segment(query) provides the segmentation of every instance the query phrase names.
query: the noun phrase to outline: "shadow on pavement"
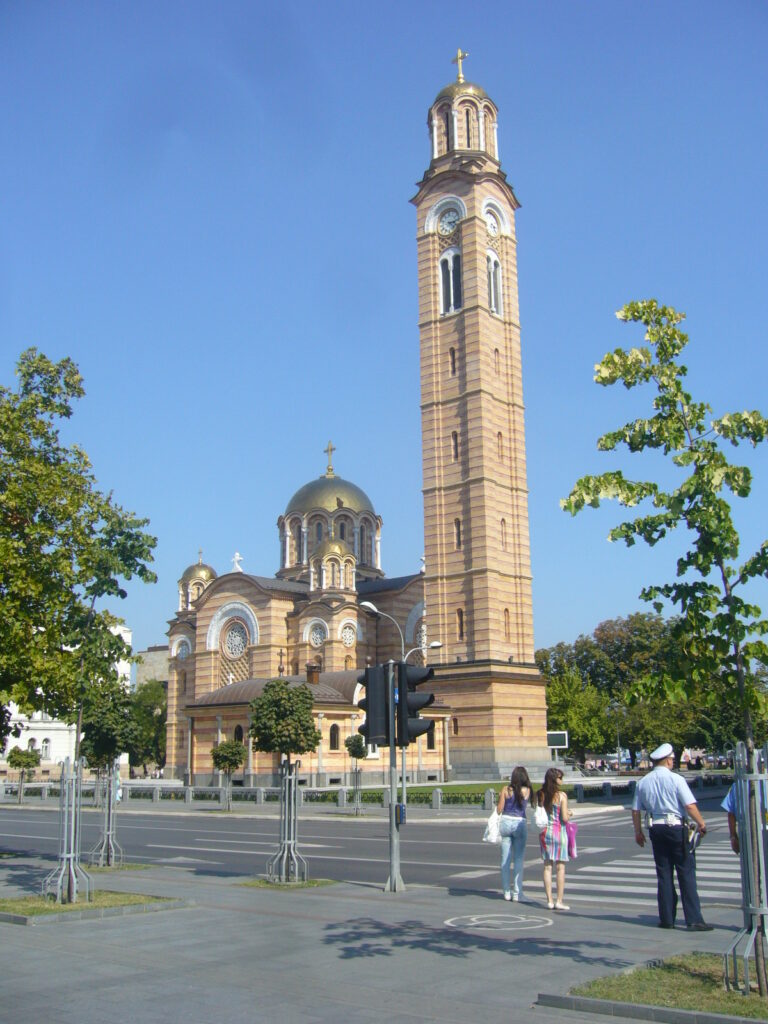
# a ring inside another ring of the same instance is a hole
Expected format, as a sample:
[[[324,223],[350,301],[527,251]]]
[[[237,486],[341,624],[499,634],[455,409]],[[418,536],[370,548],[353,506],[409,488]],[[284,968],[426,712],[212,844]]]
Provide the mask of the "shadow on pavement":
[[[417,920],[411,920],[389,923],[367,917],[325,926],[324,944],[338,946],[341,959],[358,959],[393,956],[402,949],[415,949],[458,960],[466,958],[479,951],[507,952],[511,956],[536,956],[544,954],[565,959],[570,963],[618,969],[630,966],[632,962],[624,957],[622,944],[591,939],[571,940],[566,939],[522,936],[513,939],[447,927],[434,927]]]

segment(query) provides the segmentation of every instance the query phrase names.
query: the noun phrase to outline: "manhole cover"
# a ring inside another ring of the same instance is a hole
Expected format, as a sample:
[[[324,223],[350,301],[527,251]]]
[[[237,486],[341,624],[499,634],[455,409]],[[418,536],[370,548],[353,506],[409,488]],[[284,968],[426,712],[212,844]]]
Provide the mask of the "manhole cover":
[[[499,932],[511,932],[552,926],[551,918],[522,913],[515,914],[494,914],[466,915],[448,919],[443,923],[447,926],[463,930],[469,930]]]

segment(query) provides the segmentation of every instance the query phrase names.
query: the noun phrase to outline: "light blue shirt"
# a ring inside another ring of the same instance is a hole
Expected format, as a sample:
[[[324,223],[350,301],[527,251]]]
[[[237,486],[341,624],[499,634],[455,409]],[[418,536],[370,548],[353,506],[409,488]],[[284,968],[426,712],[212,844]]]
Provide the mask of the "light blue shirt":
[[[661,818],[668,813],[684,817],[686,805],[697,803],[691,789],[682,777],[671,771],[665,766],[658,766],[650,773],[640,780],[636,788],[632,808],[636,811],[648,811],[652,819]]]

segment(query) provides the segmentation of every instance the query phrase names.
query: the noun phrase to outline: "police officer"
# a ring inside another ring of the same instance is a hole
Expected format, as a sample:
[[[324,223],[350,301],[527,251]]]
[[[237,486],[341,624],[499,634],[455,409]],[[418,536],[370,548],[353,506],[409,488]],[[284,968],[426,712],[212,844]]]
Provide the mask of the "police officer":
[[[650,815],[649,833],[655,862],[658,882],[657,894],[660,923],[661,928],[674,928],[677,908],[677,895],[674,884],[674,873],[676,869],[687,929],[691,931],[709,931],[713,928],[703,920],[696,884],[695,854],[691,851],[684,822],[685,814],[693,819],[701,835],[705,834],[706,826],[689,786],[681,776],[673,773],[674,753],[671,744],[665,742],[650,754],[654,769],[638,783],[634,796],[632,814],[637,844],[642,847],[646,841],[641,822],[642,811]]]

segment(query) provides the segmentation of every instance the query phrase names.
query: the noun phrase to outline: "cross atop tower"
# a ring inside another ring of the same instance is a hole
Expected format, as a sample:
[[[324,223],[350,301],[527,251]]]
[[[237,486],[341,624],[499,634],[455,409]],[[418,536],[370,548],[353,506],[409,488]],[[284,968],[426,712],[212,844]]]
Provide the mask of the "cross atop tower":
[[[457,64],[458,71],[457,76],[457,81],[462,84],[465,81],[462,69],[462,62],[469,56],[468,52],[464,52],[458,47],[456,55],[452,60],[452,63]]]
[[[329,439],[328,445],[324,451],[328,457],[328,464],[326,472],[326,477],[332,477],[335,475],[333,470],[332,461],[332,454],[336,449],[335,445],[334,447]]]

